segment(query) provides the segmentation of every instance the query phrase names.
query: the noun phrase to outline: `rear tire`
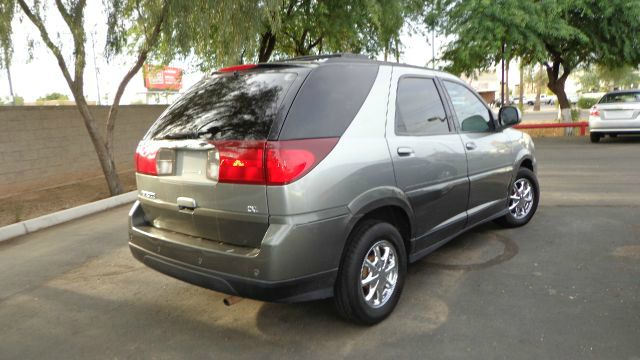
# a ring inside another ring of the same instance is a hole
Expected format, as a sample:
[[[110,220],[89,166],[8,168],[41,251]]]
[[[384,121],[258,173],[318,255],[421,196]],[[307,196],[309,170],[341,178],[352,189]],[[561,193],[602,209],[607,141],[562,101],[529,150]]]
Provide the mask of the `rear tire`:
[[[595,133],[591,132],[590,135],[590,141],[593,143],[598,143],[600,140],[602,136],[600,133]]]
[[[616,133],[612,133],[608,135],[610,136],[608,137],[613,138],[617,138],[618,134]]]
[[[508,213],[502,217],[495,220],[496,223],[504,227],[510,228],[523,226],[531,220],[537,210],[540,194],[538,181],[536,175],[530,170],[526,168],[520,168],[514,180],[509,189]]]
[[[335,295],[334,300],[338,311],[344,318],[363,325],[373,325],[382,321],[393,311],[400,297],[405,280],[407,261],[406,253],[402,237],[397,229],[391,224],[377,220],[366,220],[357,226],[350,235],[347,249],[341,264],[335,286]]]

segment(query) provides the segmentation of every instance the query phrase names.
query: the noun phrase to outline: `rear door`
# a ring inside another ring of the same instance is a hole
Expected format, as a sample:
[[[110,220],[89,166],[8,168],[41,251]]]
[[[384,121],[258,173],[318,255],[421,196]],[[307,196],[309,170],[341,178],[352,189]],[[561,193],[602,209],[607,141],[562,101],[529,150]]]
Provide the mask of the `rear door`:
[[[510,137],[498,129],[492,113],[481,98],[473,91],[465,85],[456,81],[444,80],[443,83],[449,97],[457,127],[466,151],[470,185],[470,190],[468,210],[468,224],[472,225],[489,217],[505,209],[507,205],[508,188],[511,181],[513,167],[512,142]]]
[[[394,68],[387,125],[387,140],[396,176],[397,185],[406,193],[415,213],[415,230],[417,238],[414,251],[418,251],[461,230],[466,223],[466,209],[468,198],[468,186],[466,155],[461,141],[449,120],[437,82],[429,73],[414,69]]]
[[[268,226],[268,208],[263,163],[265,142],[272,132],[277,133],[281,118],[288,108],[288,103],[306,76],[305,68],[270,68],[219,73],[198,83],[166,110],[152,126],[139,146],[137,154],[138,169],[144,168],[149,159],[155,160],[146,171],[138,171],[137,180],[140,201],[147,220],[154,227],[221,242],[244,246],[258,247]],[[156,163],[159,171],[161,162],[167,166],[168,174],[153,175]]]

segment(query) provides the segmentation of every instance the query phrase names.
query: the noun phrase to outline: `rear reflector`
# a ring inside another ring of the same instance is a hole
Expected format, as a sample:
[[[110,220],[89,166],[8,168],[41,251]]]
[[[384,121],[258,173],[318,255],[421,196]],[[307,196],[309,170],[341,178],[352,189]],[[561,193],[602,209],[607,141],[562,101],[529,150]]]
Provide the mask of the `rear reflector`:
[[[222,68],[217,70],[217,72],[223,73],[228,72],[234,72],[238,71],[247,70],[257,67],[257,65],[255,64],[244,64],[242,65],[238,65]]]
[[[335,146],[340,138],[322,138],[314,139],[279,141],[213,141],[219,156],[214,160],[218,162],[218,182],[227,183],[282,185],[294,182],[312,170],[318,163],[324,159]],[[209,155],[209,163],[207,167],[215,167],[213,158]],[[215,174],[208,174],[211,179]]]

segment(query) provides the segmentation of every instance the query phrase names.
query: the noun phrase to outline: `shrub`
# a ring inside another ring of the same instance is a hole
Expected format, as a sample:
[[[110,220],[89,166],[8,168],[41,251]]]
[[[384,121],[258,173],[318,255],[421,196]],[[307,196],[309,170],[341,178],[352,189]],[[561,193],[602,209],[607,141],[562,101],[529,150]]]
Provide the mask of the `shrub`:
[[[577,103],[577,106],[582,109],[588,109],[590,108],[597,103],[598,99],[594,98],[586,97],[580,97]]]
[[[574,122],[576,122],[580,120],[580,109],[576,108],[572,108],[571,111],[571,115],[573,123]]]

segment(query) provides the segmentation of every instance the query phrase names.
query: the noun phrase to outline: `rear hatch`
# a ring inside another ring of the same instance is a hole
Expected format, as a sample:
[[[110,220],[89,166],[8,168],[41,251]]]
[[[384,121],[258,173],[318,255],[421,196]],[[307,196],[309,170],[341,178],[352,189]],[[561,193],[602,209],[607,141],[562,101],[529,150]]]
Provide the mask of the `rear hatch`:
[[[264,153],[269,139],[275,139],[291,102],[310,69],[296,66],[271,66],[253,68],[245,67],[225,69],[199,82],[166,110],[152,126],[139,145],[136,154],[137,180],[140,201],[148,223],[157,228],[241,246],[258,247],[268,227],[268,209],[264,165]]]

